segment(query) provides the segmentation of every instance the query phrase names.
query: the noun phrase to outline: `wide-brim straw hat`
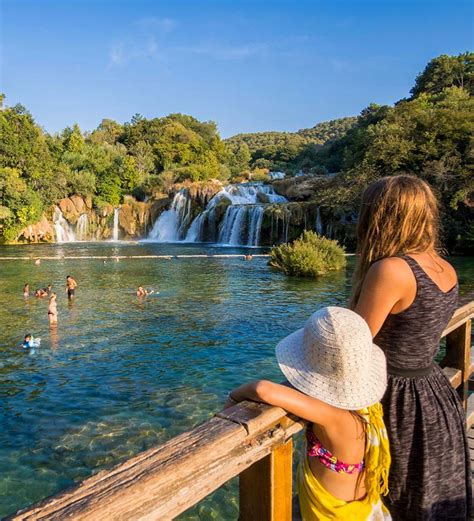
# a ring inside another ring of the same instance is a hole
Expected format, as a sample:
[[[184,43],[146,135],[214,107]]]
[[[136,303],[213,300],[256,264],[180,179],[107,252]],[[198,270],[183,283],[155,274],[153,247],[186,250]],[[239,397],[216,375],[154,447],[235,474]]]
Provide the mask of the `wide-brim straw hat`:
[[[278,343],[276,347],[276,357],[282,372],[293,386],[300,391],[335,407],[348,410],[355,410],[367,407],[381,400],[386,388],[387,380],[385,355],[381,349],[373,343],[371,332],[365,320],[353,311],[338,307],[325,307],[316,312],[308,319],[303,328],[291,334]]]

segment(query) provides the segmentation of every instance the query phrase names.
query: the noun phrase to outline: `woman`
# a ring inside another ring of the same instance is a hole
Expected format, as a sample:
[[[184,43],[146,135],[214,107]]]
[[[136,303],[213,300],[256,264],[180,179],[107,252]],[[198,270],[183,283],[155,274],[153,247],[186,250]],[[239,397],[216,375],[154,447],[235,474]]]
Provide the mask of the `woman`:
[[[441,334],[457,307],[458,295],[457,277],[453,267],[438,255],[438,211],[436,199],[426,183],[415,177],[400,175],[377,180],[364,192],[358,226],[358,260],[354,276],[353,309],[366,320],[374,337],[374,342],[383,349],[387,358],[388,386],[382,401],[385,422],[388,429],[392,458],[389,480],[389,495],[385,500],[394,520],[466,520],[471,513],[471,478],[464,412],[460,400],[434,359],[438,351]]]
[[[52,292],[49,300],[48,313],[48,317],[50,326],[56,326],[58,321],[58,316],[56,300],[56,293]]]

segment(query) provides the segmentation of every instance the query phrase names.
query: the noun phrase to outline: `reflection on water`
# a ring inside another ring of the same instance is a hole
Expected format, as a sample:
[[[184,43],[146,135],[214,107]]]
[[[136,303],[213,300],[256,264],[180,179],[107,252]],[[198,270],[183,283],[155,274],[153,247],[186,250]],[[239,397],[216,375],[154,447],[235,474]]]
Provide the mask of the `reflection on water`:
[[[209,418],[222,404],[229,389],[247,379],[258,377],[281,379],[273,354],[275,342],[301,325],[311,312],[323,305],[344,305],[348,294],[350,270],[313,281],[287,278],[269,269],[265,258],[254,258],[252,262],[244,262],[241,258],[147,259],[123,259],[119,262],[90,259],[67,260],[58,258],[35,265],[33,260],[0,261],[0,332],[0,422],[0,517],[10,513],[184,431]],[[0,256],[128,255],[194,253],[213,253],[213,248],[144,244],[81,244],[0,248]],[[235,486],[231,483],[181,517],[185,519],[238,519]],[[51,283],[58,296],[59,324],[50,330],[47,319],[47,299],[23,298],[22,287],[27,281],[32,289]],[[27,332],[42,338],[41,347],[32,355],[15,348]],[[65,280],[69,273],[78,281],[75,301],[67,301]],[[464,288],[472,278],[467,261],[459,261]],[[135,292],[139,285],[160,292],[138,300]]]

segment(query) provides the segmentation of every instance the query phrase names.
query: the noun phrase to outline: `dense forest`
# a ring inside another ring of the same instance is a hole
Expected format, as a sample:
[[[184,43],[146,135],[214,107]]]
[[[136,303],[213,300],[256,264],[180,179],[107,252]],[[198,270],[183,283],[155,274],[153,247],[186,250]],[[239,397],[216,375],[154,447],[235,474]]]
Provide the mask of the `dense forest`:
[[[84,132],[75,124],[52,136],[45,132],[23,105],[5,106],[3,95],[0,100],[0,236],[2,241],[15,241],[23,227],[39,220],[42,214],[62,198],[74,194],[92,197],[96,209],[104,204],[119,205],[125,195],[132,195],[139,200],[172,190],[174,184],[185,180],[202,181],[217,179],[224,182],[264,178],[268,170],[284,171],[288,174],[318,175],[314,198],[335,215],[355,214],[362,189],[371,181],[381,176],[407,172],[424,178],[432,185],[443,204],[444,230],[448,245],[456,244],[464,249],[471,247],[474,241],[472,214],[474,183],[472,172],[474,154],[472,144],[473,128],[474,52],[455,56],[442,55],[432,60],[418,76],[409,96],[390,106],[369,105],[359,116],[330,121],[296,132],[269,132],[238,135],[224,141],[220,137],[215,123],[199,121],[189,115],[173,114],[162,118],[146,119],[137,114],[124,125],[105,118],[93,132]]]

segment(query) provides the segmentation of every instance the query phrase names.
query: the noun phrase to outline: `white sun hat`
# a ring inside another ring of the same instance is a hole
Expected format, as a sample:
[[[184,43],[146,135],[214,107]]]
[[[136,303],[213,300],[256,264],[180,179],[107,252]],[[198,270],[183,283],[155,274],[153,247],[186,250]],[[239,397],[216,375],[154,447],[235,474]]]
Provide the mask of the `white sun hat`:
[[[276,357],[282,372],[293,386],[300,391],[333,406],[343,409],[356,410],[373,405],[381,399],[385,391],[387,383],[386,362],[384,352],[373,343],[370,329],[364,319],[353,311],[338,307],[325,307],[316,312],[308,319],[303,328],[291,334],[278,343],[276,347]]]

